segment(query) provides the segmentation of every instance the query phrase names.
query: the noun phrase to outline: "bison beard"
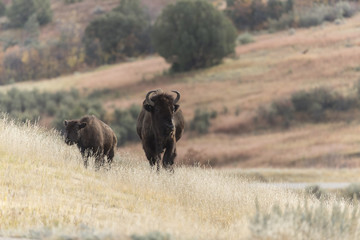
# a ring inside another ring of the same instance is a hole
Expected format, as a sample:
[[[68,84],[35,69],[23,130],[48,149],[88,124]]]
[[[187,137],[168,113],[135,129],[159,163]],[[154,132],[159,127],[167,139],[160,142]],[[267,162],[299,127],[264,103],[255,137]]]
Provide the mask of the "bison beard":
[[[163,167],[169,171],[173,172],[174,159],[176,158],[176,143],[181,137],[183,133],[185,124],[182,112],[179,108],[178,102],[180,98],[180,93],[176,91],[172,91],[178,95],[175,100],[171,95],[164,93],[160,90],[148,92],[144,101],[143,102],[143,107],[139,115],[137,122],[137,132],[142,142],[143,149],[151,167],[154,167],[156,163],[158,172],[160,168],[161,155],[164,151],[163,162]]]
[[[93,116],[85,116],[78,120],[64,120],[65,130],[65,141],[68,145],[77,144],[78,147],[84,159],[84,166],[87,167],[88,165],[88,159],[91,155],[95,157],[95,167],[97,170],[104,165],[105,161],[105,156],[107,157],[107,161],[110,168],[114,156],[117,144],[117,140],[115,135],[113,131],[110,127],[100,120]]]

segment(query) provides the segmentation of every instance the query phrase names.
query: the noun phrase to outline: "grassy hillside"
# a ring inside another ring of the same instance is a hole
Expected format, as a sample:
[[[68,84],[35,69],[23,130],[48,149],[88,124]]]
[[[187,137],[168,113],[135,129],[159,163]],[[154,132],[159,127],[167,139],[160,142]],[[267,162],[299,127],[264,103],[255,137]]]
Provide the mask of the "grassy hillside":
[[[96,172],[92,169],[84,169],[77,149],[64,144],[58,133],[27,124],[19,125],[2,118],[0,122],[0,207],[0,236],[11,236],[35,238],[62,239],[74,238],[79,239],[127,239],[151,233],[156,236],[169,236],[173,239],[280,239],[303,239],[306,235],[306,239],[353,239],[359,237],[358,210],[346,202],[331,199],[321,203],[317,200],[308,198],[305,202],[303,193],[297,193],[274,187],[254,184],[245,179],[228,175],[218,171],[187,167],[177,168],[174,174],[163,172],[157,174],[149,169],[148,164],[137,157],[123,151],[118,151],[114,167],[109,171],[103,170]],[[286,221],[287,227],[283,225]]]
[[[359,78],[359,58],[360,42],[359,23],[360,15],[338,25],[328,24],[308,29],[297,29],[295,33],[286,31],[273,34],[260,34],[255,36],[255,42],[247,45],[238,46],[235,58],[225,60],[223,64],[210,69],[183,74],[171,75],[165,73],[169,67],[160,57],[155,56],[131,62],[100,68],[92,72],[76,74],[49,80],[16,84],[1,87],[0,92],[15,87],[26,90],[36,88],[46,91],[55,91],[74,87],[86,93],[94,90],[109,89],[103,96],[103,104],[109,110],[115,108],[126,108],[132,105],[141,103],[147,91],[159,88],[166,90],[178,89],[181,93],[181,104],[188,124],[192,119],[197,108],[217,111],[217,118],[213,119],[208,134],[201,136],[190,133],[187,125],[187,135],[179,143],[179,152],[178,163],[199,163],[216,167],[338,167],[358,167],[360,161],[358,146],[360,138],[356,130],[359,126],[358,113],[353,111],[342,115],[342,120],[317,124],[309,123],[299,124],[288,129],[260,129],[255,126],[253,119],[258,113],[259,107],[269,107],[273,101],[287,99],[295,92],[302,90],[308,90],[318,87],[327,87],[346,96],[354,93],[356,84]],[[141,146],[127,146],[128,151],[141,152]]]

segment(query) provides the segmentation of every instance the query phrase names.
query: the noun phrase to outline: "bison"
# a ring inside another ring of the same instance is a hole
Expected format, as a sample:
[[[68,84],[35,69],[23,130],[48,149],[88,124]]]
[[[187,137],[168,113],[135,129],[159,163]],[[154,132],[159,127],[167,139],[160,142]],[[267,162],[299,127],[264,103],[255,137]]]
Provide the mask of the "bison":
[[[152,168],[157,164],[157,171],[159,171],[160,167],[161,154],[165,151],[163,158],[163,167],[171,172],[174,172],[172,165],[174,164],[174,160],[177,154],[176,151],[176,143],[181,137],[183,133],[185,123],[183,115],[178,102],[180,98],[180,93],[176,91],[171,91],[177,94],[175,99],[170,95],[159,90],[152,91],[148,92],[143,102],[143,106],[137,120],[137,133],[140,137],[145,154]]]
[[[65,130],[65,142],[69,145],[77,144],[78,147],[84,159],[84,165],[86,169],[88,165],[88,159],[91,155],[95,157],[95,167],[97,170],[104,165],[105,161],[105,156],[107,157],[107,161],[110,168],[114,156],[117,144],[117,139],[112,129],[106,124],[92,115],[93,116],[85,116],[80,119],[72,120],[64,120]]]

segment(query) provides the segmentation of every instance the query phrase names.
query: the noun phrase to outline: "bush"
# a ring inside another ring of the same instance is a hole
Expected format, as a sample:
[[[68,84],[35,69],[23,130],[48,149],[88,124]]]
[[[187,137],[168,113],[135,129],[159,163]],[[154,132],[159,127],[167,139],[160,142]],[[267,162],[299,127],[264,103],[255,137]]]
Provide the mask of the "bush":
[[[265,240],[274,239],[290,239],[294,240],[307,239],[359,239],[359,229],[360,223],[359,221],[360,213],[357,206],[351,207],[344,207],[344,204],[340,203],[334,203],[322,202],[309,206],[307,199],[304,203],[292,204],[288,204],[283,207],[275,205],[270,212],[263,211],[257,206],[255,215],[250,220],[249,229],[250,227],[250,235],[249,239]]]
[[[269,18],[275,19],[279,19],[280,18],[284,11],[284,9],[283,2],[279,0],[268,0],[267,3],[268,12]]]
[[[357,7],[355,5],[348,2],[345,2],[341,1],[337,3],[336,2],[335,8],[340,12],[341,12],[343,17],[348,18],[352,17],[356,12],[357,11]]]
[[[360,99],[358,95],[354,96],[343,96],[326,88],[316,88],[309,91],[300,91],[293,93],[289,100],[277,100],[272,103],[271,106],[266,108],[262,106],[259,107],[258,112],[254,120],[257,123],[262,123],[264,122],[272,126],[278,126],[289,127],[293,121],[299,120],[302,122],[307,121],[318,122],[330,120],[333,115],[330,113],[335,113],[348,111],[358,109],[360,105]],[[360,83],[358,83],[356,87],[360,89]]]
[[[131,238],[133,240],[169,240],[173,239],[169,234],[165,234],[158,232],[152,232],[145,235],[139,236],[141,235],[132,235]]]
[[[153,43],[155,48],[159,54],[172,64],[171,70],[175,72],[187,71],[193,69],[209,67],[220,63],[223,58],[229,54],[234,52],[236,35],[236,30],[230,21],[219,11],[206,1],[197,0],[195,1],[180,1],[173,5],[168,5],[156,21],[153,31]]]
[[[91,94],[83,97],[78,91],[74,89],[70,91],[62,91],[55,93],[40,92],[36,90],[30,91],[21,91],[14,88],[5,93],[0,93],[0,112],[5,112],[12,118],[16,119],[23,122],[28,121],[37,121],[41,118],[48,118],[53,119],[50,126],[60,131],[64,129],[63,123],[65,119],[77,119],[85,115],[90,114],[94,115],[111,126],[118,138],[118,146],[123,145],[128,142],[138,141],[138,137],[136,131],[136,123],[140,108],[139,106],[132,106],[128,109],[124,110],[115,109],[114,113],[106,113],[99,99],[99,95],[95,94]],[[110,119],[105,120],[105,116]]]
[[[7,16],[10,21],[10,26],[16,28],[23,27],[24,25],[33,14],[36,14],[39,24],[42,25],[46,24],[51,21],[52,17],[52,11],[50,7],[50,3],[49,0],[13,0],[11,5],[6,13]]]
[[[51,8],[50,1],[48,0],[33,0],[35,1],[35,5],[36,11],[37,19],[40,25],[44,25],[50,22],[51,22],[53,14]]]
[[[82,0],[65,0],[63,1],[67,4],[70,4],[84,1]]]
[[[80,68],[84,65],[84,50],[80,41],[79,40],[66,37],[63,37],[59,40],[55,40],[45,45],[36,44],[37,40],[36,24],[29,24],[27,27],[27,36],[26,45],[32,45],[32,48],[22,48],[6,53],[3,59],[3,63],[0,66],[0,84],[5,84],[22,81],[56,77],[62,74],[72,72]]]
[[[244,33],[238,36],[237,41],[238,42],[242,45],[247,44],[254,42],[254,38],[253,37],[250,33],[246,32],[247,33]]]
[[[141,110],[139,106],[132,105],[128,110],[115,110],[114,114],[113,115],[113,121],[111,121],[111,124],[117,136],[118,142],[118,146],[123,145],[127,142],[132,141],[137,141],[139,138],[136,131],[136,126],[137,118]]]
[[[0,17],[4,16],[6,11],[6,7],[4,3],[1,1],[0,2]]]
[[[85,31],[84,41],[86,52],[86,60],[88,64],[98,65],[106,63],[113,63],[126,57],[133,57],[150,51],[150,23],[148,15],[141,8],[139,0],[123,0],[120,5],[111,12],[92,21],[87,27]]]
[[[344,191],[344,195],[347,199],[354,200],[359,200],[360,198],[360,184],[358,183],[353,183],[349,185]]]
[[[274,31],[277,30],[277,31],[293,27],[295,23],[295,17],[293,12],[289,12],[289,13],[284,14],[277,20],[273,19],[269,19],[269,29],[270,31]]]
[[[322,24],[325,18],[325,14],[322,10],[322,9],[317,7],[317,8],[310,9],[302,12],[302,13],[299,14],[299,27],[309,27],[316,26]]]
[[[305,192],[306,193],[311,196],[313,196],[317,198],[318,199],[323,199],[328,198],[328,193],[318,185],[313,185],[306,187]]]
[[[207,110],[197,109],[196,109],[194,118],[193,119],[190,123],[190,130],[193,131],[194,131],[200,134],[207,134],[210,126],[210,120],[214,118],[216,118],[217,114],[216,110],[211,112]]]

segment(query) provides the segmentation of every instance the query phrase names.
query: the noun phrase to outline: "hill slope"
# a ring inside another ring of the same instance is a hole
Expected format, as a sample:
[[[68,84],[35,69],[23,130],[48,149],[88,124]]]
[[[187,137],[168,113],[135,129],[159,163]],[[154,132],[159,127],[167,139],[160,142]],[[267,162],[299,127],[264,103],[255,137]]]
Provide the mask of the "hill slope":
[[[189,134],[179,142],[179,153],[178,162],[200,162],[204,164],[210,163],[213,167],[266,167],[270,166],[285,167],[350,167],[359,166],[360,155],[358,149],[360,137],[355,130],[360,126],[355,115],[346,122],[332,122],[321,124],[305,124],[285,130],[279,129],[260,131],[252,128],[252,119],[257,113],[258,107],[268,107],[272,101],[289,98],[293,92],[324,86],[346,95],[354,92],[354,86],[359,78],[360,46],[359,15],[339,25],[329,24],[308,29],[298,29],[294,35],[286,31],[273,34],[261,34],[255,37],[255,43],[237,47],[235,58],[225,60],[223,64],[209,69],[171,76],[163,73],[170,67],[162,58],[156,56],[131,62],[100,68],[96,71],[71,75],[55,79],[9,85],[0,88],[1,92],[13,87],[24,89],[38,88],[47,91],[75,88],[88,92],[102,88],[111,89],[114,95],[104,96],[103,103],[109,110],[115,107],[126,108],[133,104],[140,105],[147,91],[159,88],[166,90],[176,89],[182,93],[181,104],[188,124],[193,117],[197,108],[218,111],[218,116],[213,122],[208,135],[193,137]],[[141,146],[129,146],[128,149],[135,148],[136,152],[141,151]]]
[[[84,170],[78,149],[65,145],[57,132],[50,132],[41,128],[27,124],[19,126],[5,119],[0,119],[0,223],[1,227],[0,236],[10,236],[55,239],[72,237],[78,239],[126,239],[133,234],[140,235],[155,231],[162,235],[169,235],[174,239],[280,239],[325,239],[329,236],[345,239],[356,239],[360,231],[358,220],[359,212],[348,203],[331,199],[322,203],[310,198],[303,203],[304,195],[267,185],[254,184],[246,180],[227,176],[218,171],[195,168],[177,168],[173,175],[162,171],[159,175],[150,170],[148,164],[131,155],[121,152],[117,153],[115,165],[111,170],[95,172],[92,168]],[[331,224],[330,228],[323,228],[324,224]],[[303,218],[304,214],[310,218]]]

